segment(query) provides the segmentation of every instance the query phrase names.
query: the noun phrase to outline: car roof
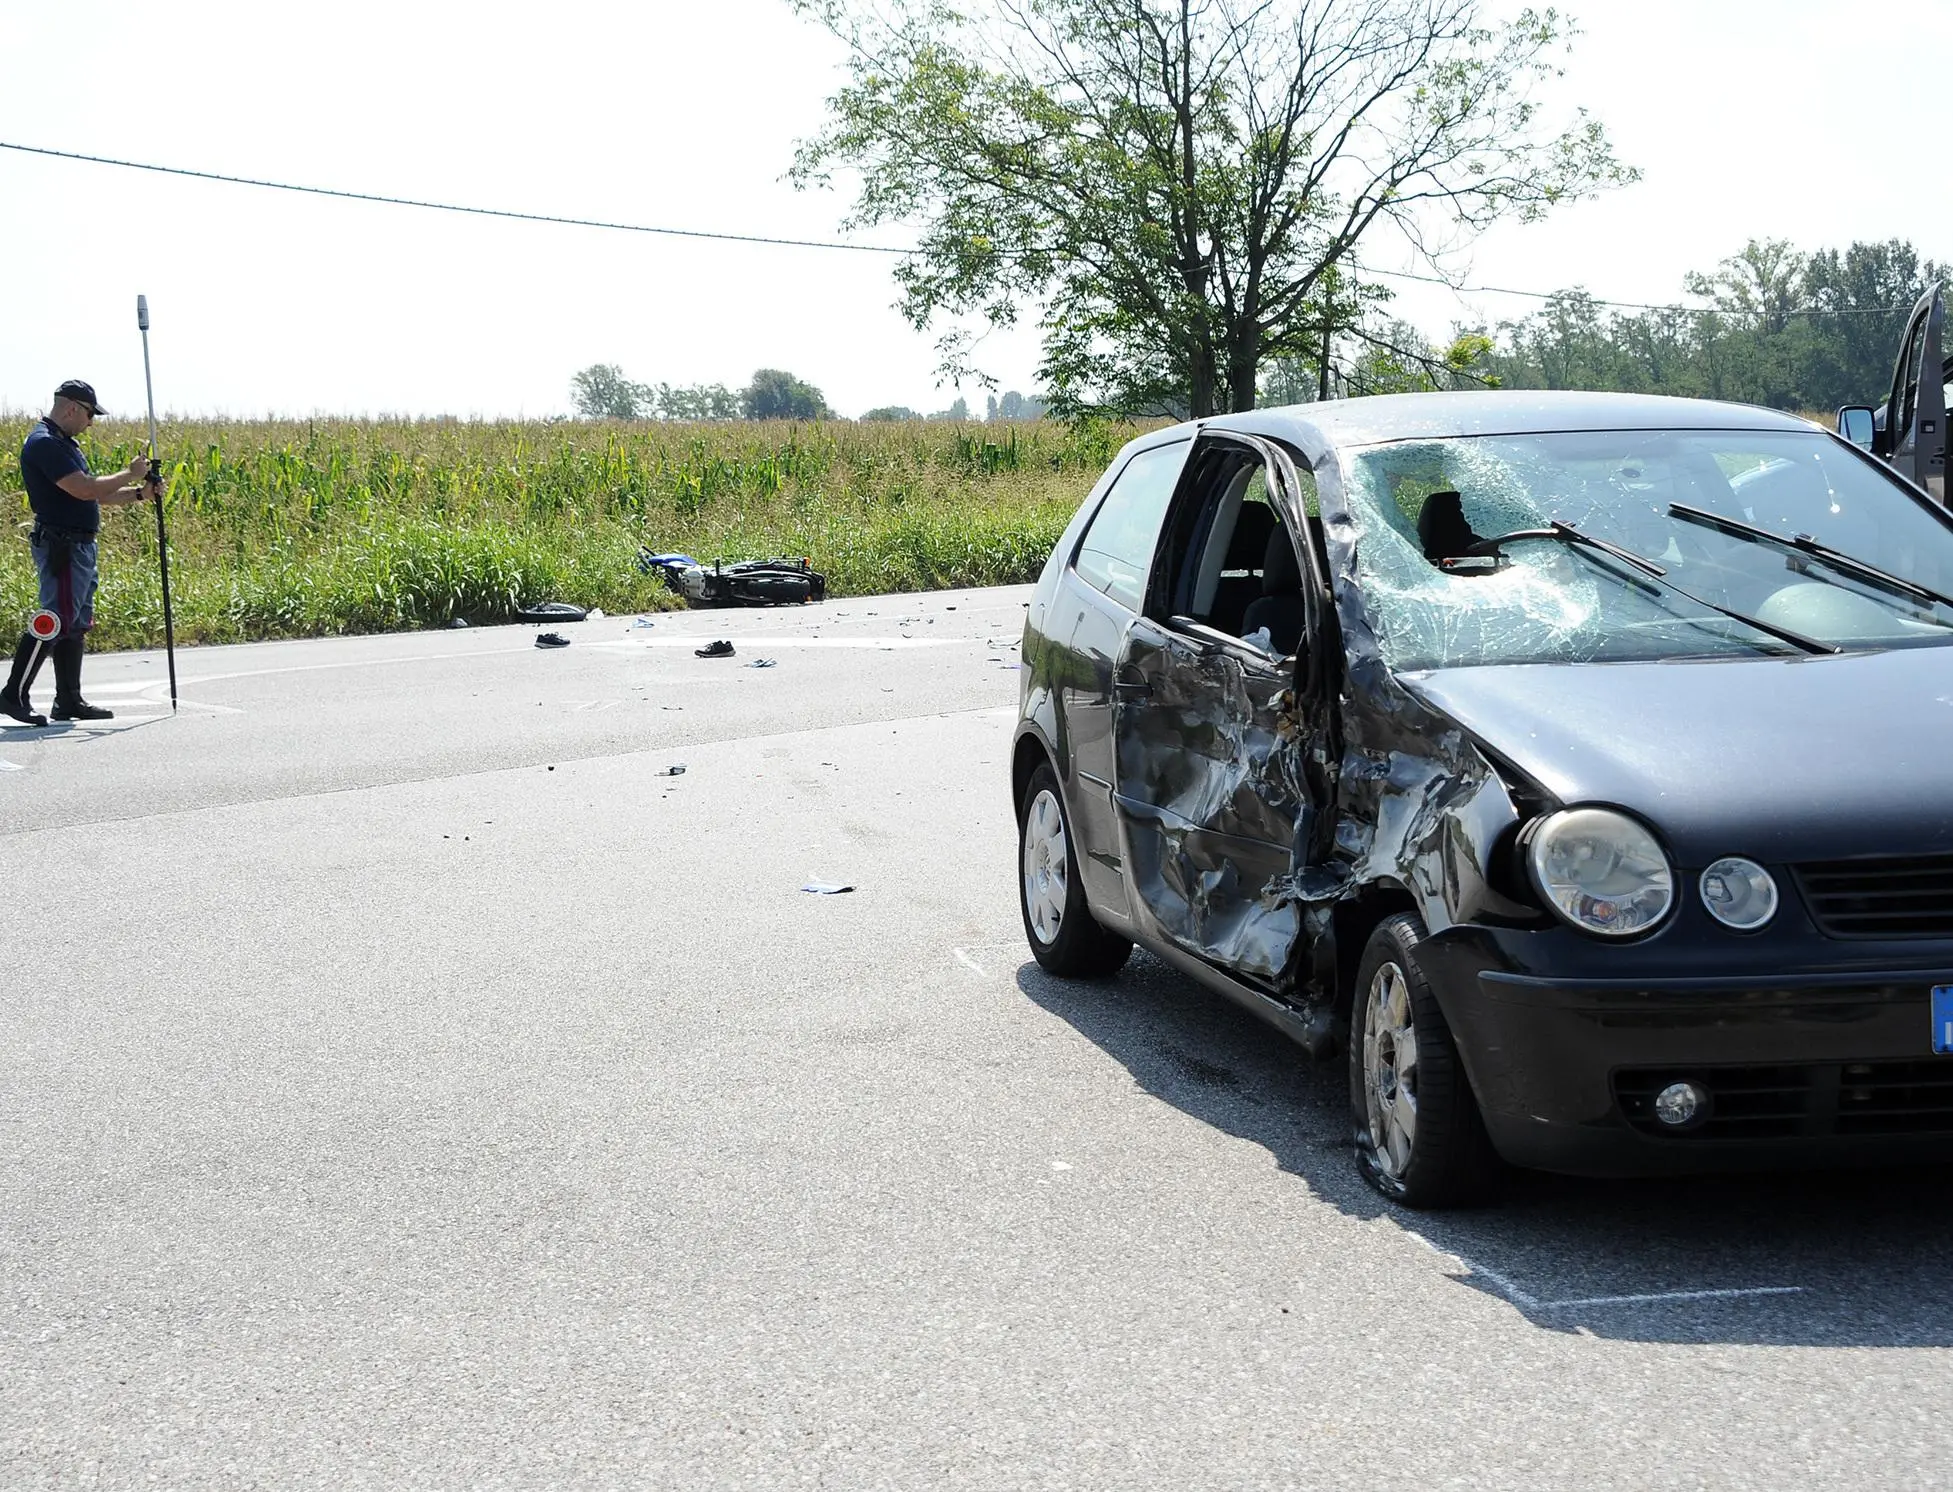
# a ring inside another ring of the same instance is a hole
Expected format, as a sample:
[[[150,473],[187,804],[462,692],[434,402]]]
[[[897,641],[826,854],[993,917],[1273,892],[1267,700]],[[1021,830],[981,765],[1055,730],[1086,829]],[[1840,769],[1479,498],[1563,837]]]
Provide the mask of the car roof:
[[[1255,410],[1202,422],[1205,426],[1273,436],[1307,448],[1359,446],[1400,440],[1566,431],[1687,429],[1778,430],[1808,432],[1820,428],[1799,417],[1755,406],[1677,397],[1595,392],[1485,390],[1374,396]]]

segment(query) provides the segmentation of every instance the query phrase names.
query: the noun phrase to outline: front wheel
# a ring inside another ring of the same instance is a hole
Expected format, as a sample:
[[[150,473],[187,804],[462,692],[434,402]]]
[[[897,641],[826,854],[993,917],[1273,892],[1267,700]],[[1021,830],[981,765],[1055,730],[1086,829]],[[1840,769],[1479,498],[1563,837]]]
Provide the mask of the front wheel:
[[[1350,1081],[1357,1162],[1366,1180],[1386,1197],[1417,1208],[1456,1206],[1477,1200],[1490,1190],[1498,1167],[1457,1048],[1417,957],[1425,931],[1417,918],[1408,914],[1389,917],[1373,932],[1360,966],[1349,1037]]]
[[[1072,834],[1058,780],[1048,763],[1034,771],[1019,806],[1020,832],[1020,907],[1031,952],[1044,969],[1061,977],[1092,977],[1112,974],[1124,965],[1131,953],[1131,941],[1106,931],[1091,915],[1077,868]]]

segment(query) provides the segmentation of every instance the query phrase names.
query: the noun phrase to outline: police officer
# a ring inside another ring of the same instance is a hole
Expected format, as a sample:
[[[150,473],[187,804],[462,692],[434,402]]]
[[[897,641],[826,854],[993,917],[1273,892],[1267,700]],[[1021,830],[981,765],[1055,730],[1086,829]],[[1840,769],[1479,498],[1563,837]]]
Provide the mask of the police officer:
[[[61,630],[52,645],[38,645],[30,635],[22,636],[6,686],[0,690],[0,713],[27,724],[44,727],[48,720],[31,709],[29,694],[42,652],[53,658],[56,682],[53,718],[59,721],[108,719],[113,712],[87,704],[79,689],[86,632],[92,627],[101,506],[131,505],[159,492],[146,457],[137,455],[126,468],[110,476],[93,476],[76,439],[102,413],[91,384],[70,379],[56,389],[51,410],[30,432],[21,450],[20,465],[35,523],[29,538],[38,576],[40,607],[58,615]]]

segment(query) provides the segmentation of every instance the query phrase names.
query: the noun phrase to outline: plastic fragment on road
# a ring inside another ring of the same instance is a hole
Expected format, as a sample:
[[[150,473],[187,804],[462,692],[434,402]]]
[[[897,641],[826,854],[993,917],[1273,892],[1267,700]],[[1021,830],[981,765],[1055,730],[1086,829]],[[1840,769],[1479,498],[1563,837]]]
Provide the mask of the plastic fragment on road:
[[[734,645],[729,640],[719,639],[711,642],[705,646],[694,650],[697,657],[720,657],[733,656],[735,652]]]
[[[745,665],[750,668],[763,669],[777,667],[777,660],[770,658],[758,658]]]
[[[570,645],[569,639],[556,632],[546,632],[538,635],[535,641],[535,647],[549,649],[566,647]]]
[[[854,892],[853,885],[810,881],[803,885],[801,889],[805,892],[820,895],[833,895]]]
[[[659,774],[673,777],[684,774],[688,769],[684,763],[676,763],[668,766]]]
[[[631,623],[632,630],[647,629],[655,627],[655,622],[647,617],[636,617]]]

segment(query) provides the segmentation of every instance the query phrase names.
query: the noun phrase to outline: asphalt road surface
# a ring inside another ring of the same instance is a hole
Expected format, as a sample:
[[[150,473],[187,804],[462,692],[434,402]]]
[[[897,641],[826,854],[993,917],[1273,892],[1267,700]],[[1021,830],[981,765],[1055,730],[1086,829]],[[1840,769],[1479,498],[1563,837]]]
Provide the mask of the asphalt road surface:
[[[184,651],[173,718],[158,654],[90,659],[88,693],[119,711],[104,727],[0,730],[0,1051],[0,1487],[673,1488],[1944,1487],[1953,1386],[1947,1177],[1890,1174],[1624,1184],[1522,1178],[1497,1208],[1422,1217],[1385,1206],[1356,1181],[1345,1140],[1344,1079],[1146,957],[1109,984],[1059,984],[1027,960],[1018,919],[1006,774],[1025,588],[578,624],[557,652],[517,628]],[[696,659],[694,645],[731,637],[734,658]]]

